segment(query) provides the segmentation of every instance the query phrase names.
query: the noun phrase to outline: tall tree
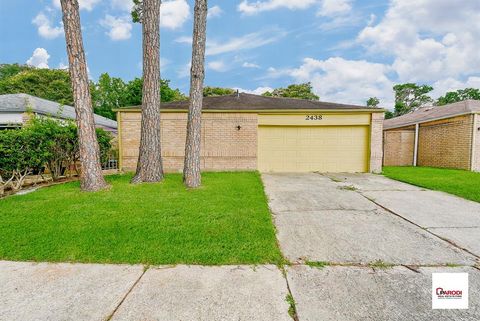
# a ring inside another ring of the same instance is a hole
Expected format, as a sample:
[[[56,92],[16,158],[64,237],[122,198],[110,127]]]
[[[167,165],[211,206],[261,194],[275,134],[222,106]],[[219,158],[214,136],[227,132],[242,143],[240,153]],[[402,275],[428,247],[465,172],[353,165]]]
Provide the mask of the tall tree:
[[[472,88],[465,88],[467,89],[463,89],[451,92],[447,92],[444,96],[440,97],[436,102],[436,105],[440,106],[453,103],[471,99],[474,100],[480,100],[480,89]]]
[[[376,97],[372,97],[368,99],[366,103],[367,107],[377,108],[379,106],[380,102],[380,100]]]
[[[0,66],[0,94],[8,94],[25,93],[49,100],[55,101],[61,104],[69,105],[73,105],[73,98],[69,73],[65,70],[53,69],[38,69],[33,67],[16,65],[5,65]]]
[[[186,140],[183,179],[186,186],[190,188],[195,188],[201,186],[200,160],[201,136],[201,118],[203,99],[203,90],[205,73],[204,69],[205,61],[206,32],[207,16],[208,7],[207,6],[207,0],[195,0],[192,52],[192,59],[190,89],[190,101],[187,126],[187,135]]]
[[[81,166],[80,180],[81,184],[81,189],[85,191],[97,191],[107,188],[108,186],[104,179],[100,163],[100,152],[96,134],[87,69],[82,37],[79,10],[79,5],[77,0],[61,0],[66,43],[72,87],[74,105],[76,113],[76,121],[78,129],[80,162]]]
[[[308,83],[298,84],[292,84],[285,88],[278,88],[270,92],[268,91],[262,94],[263,96],[274,97],[279,97],[294,98],[312,100],[318,101],[319,97],[313,92],[313,88],[309,82]]]
[[[160,12],[161,0],[145,0],[135,2],[136,6],[132,14],[134,19],[142,23],[143,44],[143,77],[141,129],[140,147],[136,173],[132,180],[132,183],[150,182],[160,182],[163,178],[163,168],[161,154],[160,104],[160,31],[159,27],[160,21]]]
[[[414,111],[421,107],[433,102],[433,100],[430,96],[426,95],[433,90],[433,87],[426,85],[418,85],[414,83],[408,83],[404,84],[395,85],[393,88],[395,92],[395,116],[400,116]]]
[[[206,86],[203,90],[203,96],[206,97],[218,96],[231,95],[235,93],[236,92],[235,90],[230,88],[215,87]]]

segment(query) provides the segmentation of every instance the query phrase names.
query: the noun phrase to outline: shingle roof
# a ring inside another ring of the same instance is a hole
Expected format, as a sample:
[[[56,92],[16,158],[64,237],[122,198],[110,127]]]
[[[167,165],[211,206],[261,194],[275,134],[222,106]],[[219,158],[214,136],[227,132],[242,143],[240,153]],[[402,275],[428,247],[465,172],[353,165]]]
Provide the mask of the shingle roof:
[[[30,110],[35,113],[44,115],[48,115],[65,119],[76,119],[75,109],[70,106],[64,105],[51,101],[26,94],[7,94],[5,95],[0,95],[0,112],[18,112],[22,113],[28,110]],[[112,120],[95,114],[94,118],[96,125],[117,130],[117,121]]]
[[[371,108],[364,106],[341,104],[308,100],[300,99],[286,98],[268,97],[244,93],[230,95],[207,97],[203,98],[203,110],[240,110],[244,111],[267,110],[307,110],[311,109],[328,110],[343,110],[360,109],[365,110],[384,111],[379,108]],[[181,101],[165,103],[161,103],[161,109],[166,110],[188,110],[189,104],[189,100]],[[136,106],[131,108],[140,108],[140,106]]]
[[[414,124],[437,119],[447,118],[465,114],[476,113],[480,113],[480,101],[472,100],[468,100],[464,101],[442,106],[430,106],[421,108],[414,112],[401,116],[390,119],[384,121],[384,129],[390,129],[413,125]]]

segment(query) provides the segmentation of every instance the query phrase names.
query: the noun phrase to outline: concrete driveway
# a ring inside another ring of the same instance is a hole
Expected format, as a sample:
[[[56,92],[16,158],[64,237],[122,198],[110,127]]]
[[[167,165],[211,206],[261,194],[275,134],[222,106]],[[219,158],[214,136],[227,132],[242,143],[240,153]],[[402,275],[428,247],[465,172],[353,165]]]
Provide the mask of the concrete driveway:
[[[287,276],[292,294],[297,303],[298,317],[303,320],[480,320],[480,272],[478,267],[480,236],[480,204],[461,199],[444,193],[429,191],[377,175],[361,174],[312,174],[263,174],[262,176],[277,230],[280,247],[284,255],[295,264],[287,269]],[[470,308],[466,310],[431,310],[431,274],[435,272],[468,272],[470,279]],[[322,268],[312,268],[304,264],[321,263],[329,266]]]

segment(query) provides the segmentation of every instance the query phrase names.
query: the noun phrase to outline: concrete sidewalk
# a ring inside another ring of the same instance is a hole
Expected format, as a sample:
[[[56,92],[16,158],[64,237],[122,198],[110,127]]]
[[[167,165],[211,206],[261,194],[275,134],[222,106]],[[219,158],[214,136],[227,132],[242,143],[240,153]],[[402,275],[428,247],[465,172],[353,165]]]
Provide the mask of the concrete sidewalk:
[[[420,321],[443,320],[475,321],[480,319],[480,271],[470,267],[446,268],[420,268],[416,271],[400,266],[387,269],[335,266],[316,268],[303,265],[293,265],[286,268],[284,276],[277,266],[225,266],[213,267],[191,266],[165,266],[146,269],[142,266],[84,264],[61,264],[10,262],[1,261],[0,269],[0,320],[44,321],[112,320],[147,321],[203,320],[208,321],[292,320],[288,313],[289,305],[286,300],[287,294],[291,293],[296,303],[297,313],[296,320],[343,321],[370,320]],[[470,284],[470,305],[468,310],[431,310],[431,276],[432,272],[468,272]]]
[[[149,269],[145,271],[143,266],[83,264],[67,264],[31,263],[0,261],[0,321],[20,320],[25,321],[57,321],[151,320],[236,320],[291,320],[288,311],[289,306],[286,300],[288,289],[286,280],[277,266],[229,266],[213,267],[191,266],[166,266]]]

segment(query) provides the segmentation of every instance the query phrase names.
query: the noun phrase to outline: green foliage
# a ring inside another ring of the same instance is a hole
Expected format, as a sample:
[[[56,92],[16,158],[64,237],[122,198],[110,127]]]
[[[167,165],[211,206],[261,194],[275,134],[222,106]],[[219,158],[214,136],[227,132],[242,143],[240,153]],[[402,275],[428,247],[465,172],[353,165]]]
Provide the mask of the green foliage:
[[[17,64],[0,64],[0,81],[13,76],[23,71],[30,70],[34,68],[27,65],[20,65],[16,63]]]
[[[371,268],[383,269],[387,269],[393,267],[394,265],[390,263],[387,263],[379,259],[379,260],[374,261],[369,263],[368,266]]]
[[[480,89],[472,88],[468,88],[460,90],[459,90],[452,92],[448,92],[443,96],[439,98],[436,102],[436,105],[441,106],[457,102],[468,100],[470,99],[475,100],[480,100]]]
[[[288,303],[289,307],[288,312],[290,316],[293,320],[296,320],[297,318],[296,304],[292,294],[288,293],[286,297],[286,302]]]
[[[100,76],[98,83],[97,83],[92,86],[92,97],[95,113],[111,119],[115,119],[116,115],[113,109],[129,106],[137,106],[142,104],[142,98],[143,80],[140,78],[136,78],[126,83],[120,78],[110,77],[106,72]],[[161,86],[160,90],[162,102],[178,101],[187,99],[187,97],[181,93],[179,89],[172,89],[170,86],[170,81],[163,79],[161,82]]]
[[[25,195],[9,197],[0,201],[0,260],[117,263],[144,264],[204,264],[208,265],[227,264],[273,264],[283,261],[277,244],[274,229],[259,173],[254,172],[214,173],[202,174],[202,188],[195,190],[185,189],[181,174],[167,174],[163,183],[134,185],[130,184],[131,175],[118,175],[106,177],[111,189],[95,193],[79,193],[79,182],[60,184]]]
[[[376,97],[372,97],[368,99],[366,103],[367,107],[376,108],[379,106],[380,102],[380,100]]]
[[[110,77],[108,73],[101,74],[97,83],[91,86],[92,101],[94,108],[94,112],[99,115],[112,119],[115,119],[116,116],[112,109],[125,106],[127,93],[125,82],[120,78]]]
[[[281,97],[294,98],[312,100],[318,101],[320,97],[313,93],[313,89],[310,82],[306,83],[300,84],[294,84],[290,85],[286,88],[278,88],[270,92],[266,92],[262,94],[263,96],[274,97]]]
[[[2,65],[0,81],[0,94],[10,94],[25,93],[67,105],[73,105],[73,97],[70,84],[70,77],[68,71],[55,69],[40,69],[15,65]]]
[[[108,161],[112,153],[112,140],[113,138],[111,134],[101,128],[97,128],[96,131],[97,140],[99,145],[101,163],[103,164]]]
[[[306,261],[305,264],[313,268],[323,268],[331,264],[328,263],[330,262],[318,261]]]
[[[7,94],[24,93],[57,102],[61,104],[73,106],[73,98],[69,74],[67,70],[43,69],[38,69],[33,67],[14,64],[5,64],[0,66],[0,94]],[[141,105],[142,101],[142,94],[143,80],[140,78],[136,78],[128,82],[116,77],[112,77],[107,73],[103,73],[99,78],[98,82],[91,81],[90,86],[93,107],[96,114],[112,119],[116,119],[116,113],[112,110],[120,107]],[[170,86],[170,81],[165,79],[161,81],[161,101],[166,102],[182,100],[188,99],[179,89],[172,89]]]
[[[39,145],[37,140],[38,136],[34,133],[20,129],[6,130],[0,131],[0,187],[5,187],[8,183],[15,190],[21,189],[26,176],[41,170],[46,160],[46,153]]]
[[[44,168],[48,169],[54,180],[65,174],[70,169],[76,169],[75,165],[78,161],[79,157],[79,150],[77,128],[74,122],[69,120],[60,120],[48,117],[36,117],[32,115],[30,120],[22,129],[8,130],[0,131],[0,183],[5,186],[9,180],[13,185],[14,189],[21,189],[25,176],[35,173],[42,173]],[[111,134],[101,129],[97,129],[97,138],[99,142],[102,162],[106,161],[109,155],[111,148],[111,142],[112,138]]]
[[[143,0],[132,0],[134,5],[132,11],[131,10],[132,21],[135,23],[141,23],[142,14],[143,10]]]
[[[60,121],[56,119],[47,117],[32,117],[28,124],[22,130],[35,137],[38,144],[39,148],[43,155],[44,163],[49,170],[54,180],[58,179],[60,176],[64,175],[69,166],[76,163],[79,157],[78,152],[78,143],[76,127],[73,121],[68,120]]]
[[[411,112],[425,105],[434,102],[430,96],[426,95],[433,90],[433,87],[426,85],[419,85],[412,83],[408,83],[404,84],[395,85],[393,88],[395,92],[395,108],[394,115],[395,117],[403,115]]]
[[[390,119],[395,117],[394,113],[392,111],[388,110],[386,110],[385,113],[385,119]]]
[[[219,96],[231,95],[235,93],[236,92],[235,90],[230,88],[215,87],[206,86],[203,90],[203,95],[204,97]]]

